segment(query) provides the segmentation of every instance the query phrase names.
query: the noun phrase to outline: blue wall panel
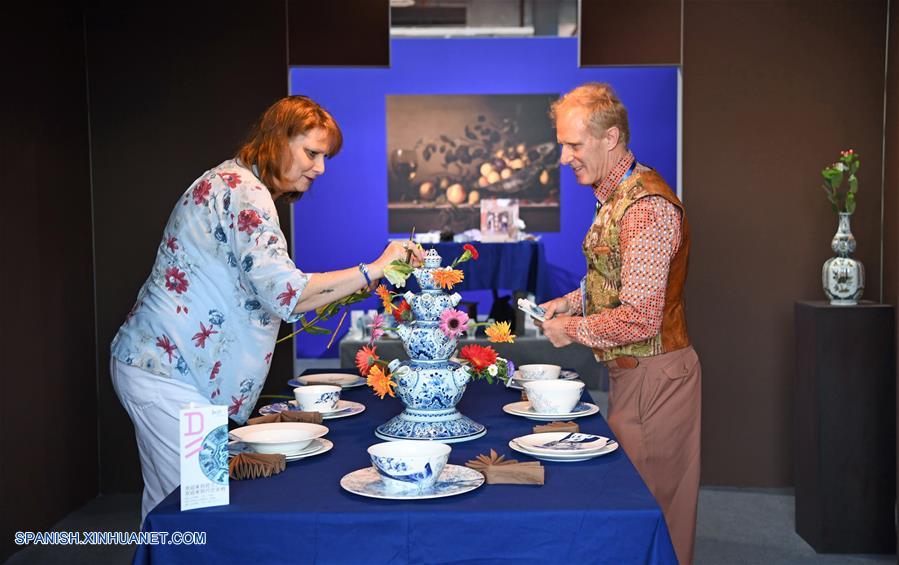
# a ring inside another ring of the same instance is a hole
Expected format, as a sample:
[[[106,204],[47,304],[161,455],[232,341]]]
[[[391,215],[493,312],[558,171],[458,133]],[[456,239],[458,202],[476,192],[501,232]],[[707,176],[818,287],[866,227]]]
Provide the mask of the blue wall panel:
[[[327,162],[326,174],[317,180],[310,193],[294,206],[295,261],[303,271],[318,272],[343,268],[377,258],[389,238],[409,235],[387,233],[387,168],[385,94],[503,94],[562,93],[588,80],[612,83],[629,111],[633,152],[641,162],[655,168],[674,186],[677,168],[677,67],[601,68],[577,68],[577,43],[575,38],[528,38],[524,39],[398,39],[391,42],[391,68],[291,68],[289,93],[308,95],[333,113],[346,137],[340,155]],[[552,288],[557,295],[575,288],[586,267],[579,245],[592,217],[595,201],[590,188],[577,185],[569,168],[561,169],[561,231],[542,234],[551,271]],[[326,352],[327,337],[301,336],[297,341],[297,357],[337,357],[336,343]],[[363,305],[374,309],[375,300]]]

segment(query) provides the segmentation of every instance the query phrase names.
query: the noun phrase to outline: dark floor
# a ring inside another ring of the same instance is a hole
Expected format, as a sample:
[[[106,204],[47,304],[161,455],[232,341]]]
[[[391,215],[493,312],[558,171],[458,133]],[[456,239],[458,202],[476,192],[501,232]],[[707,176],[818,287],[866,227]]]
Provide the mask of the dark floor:
[[[703,488],[700,493],[695,565],[811,565],[816,564],[839,565],[896,564],[896,555],[819,555],[794,532],[794,498],[789,490],[758,490],[727,488]],[[137,494],[102,496],[90,502],[55,525],[53,530],[74,531],[119,531],[136,530],[138,525],[140,498]],[[126,546],[31,546],[13,555],[6,563],[13,565],[52,565],[56,564],[81,565],[130,564],[134,548]]]

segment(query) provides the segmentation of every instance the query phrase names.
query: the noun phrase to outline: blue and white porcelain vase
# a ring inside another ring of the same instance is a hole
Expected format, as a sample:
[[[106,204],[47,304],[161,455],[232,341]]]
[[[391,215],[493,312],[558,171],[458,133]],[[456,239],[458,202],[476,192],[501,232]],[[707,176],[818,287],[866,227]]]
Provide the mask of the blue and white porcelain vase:
[[[849,255],[856,250],[856,241],[850,229],[850,213],[839,213],[839,220],[838,229],[832,241],[832,249],[836,255],[825,262],[822,268],[822,280],[824,291],[832,305],[856,305],[864,290],[865,277],[863,264]]]
[[[439,288],[433,280],[432,272],[441,267],[441,258],[433,248],[426,255],[422,267],[412,271],[422,289],[419,295],[408,291],[404,297],[411,307],[414,317],[412,322],[400,324],[397,331],[411,360],[407,361],[393,360],[388,367],[397,382],[396,393],[405,406],[404,411],[376,429],[376,436],[386,440],[432,440],[448,443],[467,441],[481,437],[487,432],[485,427],[460,413],[456,408],[470,379],[468,368],[448,359],[456,352],[457,340],[446,336],[439,328],[439,319],[442,311],[457,306],[462,297],[457,293],[448,294]]]

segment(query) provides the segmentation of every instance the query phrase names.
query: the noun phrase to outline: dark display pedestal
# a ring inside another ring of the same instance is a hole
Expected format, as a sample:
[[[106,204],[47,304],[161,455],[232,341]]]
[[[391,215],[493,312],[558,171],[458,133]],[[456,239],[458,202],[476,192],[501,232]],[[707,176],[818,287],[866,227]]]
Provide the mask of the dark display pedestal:
[[[794,396],[794,463],[796,532],[819,553],[891,553],[895,551],[894,507],[896,495],[896,386],[894,308],[889,305],[866,303],[855,306],[835,306],[822,302],[796,302],[795,309],[797,366]]]

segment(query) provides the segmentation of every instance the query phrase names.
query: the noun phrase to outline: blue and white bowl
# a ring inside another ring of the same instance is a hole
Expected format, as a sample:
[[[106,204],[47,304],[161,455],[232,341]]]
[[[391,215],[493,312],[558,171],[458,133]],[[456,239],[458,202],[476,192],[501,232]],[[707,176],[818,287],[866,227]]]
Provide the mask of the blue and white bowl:
[[[374,467],[380,475],[386,489],[391,492],[411,490],[423,491],[434,487],[449,458],[451,447],[443,443],[427,441],[395,441],[376,444],[369,447],[368,452]]]
[[[332,412],[336,409],[340,399],[341,387],[334,385],[308,385],[306,386],[298,387],[294,389],[294,395],[300,410],[311,412]]]

